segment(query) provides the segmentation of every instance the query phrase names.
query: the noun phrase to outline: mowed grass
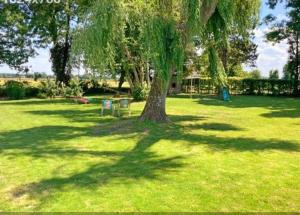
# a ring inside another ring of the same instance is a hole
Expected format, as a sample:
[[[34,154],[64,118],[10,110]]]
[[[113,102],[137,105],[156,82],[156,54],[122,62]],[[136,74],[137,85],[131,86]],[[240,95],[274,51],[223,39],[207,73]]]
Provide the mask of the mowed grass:
[[[137,119],[145,103],[133,103],[133,117],[114,118],[108,115],[100,117],[99,104],[78,105],[66,100],[32,100],[0,102],[0,211],[120,211],[124,212],[143,211],[153,212],[162,211],[172,212],[203,211],[281,211],[300,211],[300,100],[288,98],[252,97],[235,97],[228,103],[209,97],[191,98],[168,98],[168,113],[173,123],[167,124],[141,123]]]

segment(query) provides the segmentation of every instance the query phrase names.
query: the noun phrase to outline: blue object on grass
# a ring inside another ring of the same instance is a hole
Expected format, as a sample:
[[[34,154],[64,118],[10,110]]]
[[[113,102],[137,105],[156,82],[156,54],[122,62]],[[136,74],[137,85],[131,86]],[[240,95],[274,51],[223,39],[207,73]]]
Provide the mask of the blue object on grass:
[[[225,87],[223,87],[222,94],[223,100],[226,101],[230,101],[230,99],[229,90]]]

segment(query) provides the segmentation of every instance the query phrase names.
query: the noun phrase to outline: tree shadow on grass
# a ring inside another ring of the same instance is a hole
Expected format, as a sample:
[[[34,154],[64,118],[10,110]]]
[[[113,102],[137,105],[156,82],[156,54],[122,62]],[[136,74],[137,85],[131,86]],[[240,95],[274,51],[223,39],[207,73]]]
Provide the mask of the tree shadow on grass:
[[[231,108],[264,108],[271,111],[268,113],[262,114],[261,116],[269,118],[300,118],[300,98],[283,98],[259,96],[241,96],[233,97],[231,102],[225,102],[213,96],[208,96],[202,97],[197,102],[202,105],[213,106],[219,106]]]
[[[108,183],[113,184],[113,183],[122,184],[135,182],[142,179],[153,180],[163,180],[167,172],[173,172],[184,165],[180,162],[183,158],[182,156],[178,156],[166,158],[163,158],[155,153],[149,151],[145,151],[145,146],[141,147],[138,144],[135,148],[128,152],[114,153],[113,156],[117,156],[118,161],[98,163],[90,166],[85,170],[81,172],[77,172],[70,176],[66,177],[55,177],[43,180],[36,183],[32,183],[16,188],[12,193],[13,197],[17,198],[27,194],[36,199],[39,199],[47,197],[54,191],[59,191],[64,190],[65,186],[70,186],[75,189],[84,187],[86,189],[94,190]],[[102,152],[102,155],[108,156],[112,156],[111,153]]]
[[[193,94],[191,97],[191,94],[179,94],[175,95],[169,95],[168,98],[184,99],[196,99],[200,97],[199,95]]]
[[[285,141],[277,139],[273,139],[259,140],[252,138],[246,138],[238,137],[236,138],[218,137],[214,135],[198,136],[200,135],[188,135],[184,136],[182,140],[187,139],[189,145],[207,145],[211,149],[217,151],[223,151],[225,150],[243,152],[252,151],[261,152],[259,151],[276,150],[290,152],[299,152],[299,144],[288,141]]]
[[[37,200],[49,197],[53,191],[63,190],[65,186],[80,187],[93,190],[96,187],[100,187],[108,183],[119,183],[123,184],[142,179],[153,180],[163,180],[167,172],[172,172],[183,166],[181,160],[185,157],[179,156],[163,157],[156,153],[149,150],[152,145],[156,143],[156,140],[146,140],[142,137],[131,150],[123,151],[92,151],[82,150],[66,147],[59,148],[55,145],[45,142],[39,140],[34,143],[28,142],[28,146],[22,148],[21,144],[8,144],[8,147],[2,149],[1,153],[5,154],[6,150],[18,150],[14,156],[19,154],[36,157],[55,156],[97,156],[114,157],[113,161],[109,162],[101,162],[91,165],[85,170],[67,177],[55,177],[35,183],[26,184],[16,188],[11,193],[13,198],[18,198],[27,195]],[[121,128],[119,124],[114,124],[113,127],[108,127],[98,130],[99,127],[89,128],[82,130],[82,128],[60,127],[52,127],[36,128],[34,132],[40,133],[45,131],[52,132],[61,130],[49,139],[50,142],[85,136],[94,137],[109,136],[114,132],[120,134],[128,134],[127,139],[134,131],[136,136],[148,136],[149,130],[144,127],[135,127],[136,120],[121,121]],[[23,131],[16,133],[9,133],[0,135],[10,142],[21,141],[16,136],[21,136],[29,131]],[[125,129],[130,125],[130,130]],[[69,133],[73,130],[73,134]]]
[[[39,201],[50,196],[53,191],[59,191],[64,190],[65,186],[70,186],[74,188],[81,187],[92,190],[96,187],[100,187],[108,183],[130,183],[130,181],[134,181],[142,179],[155,180],[162,180],[167,172],[172,172],[183,166],[182,162],[183,156],[172,156],[166,157],[149,150],[150,147],[157,142],[157,135],[154,139],[146,138],[151,130],[156,128],[151,128],[152,124],[138,122],[136,119],[122,121],[109,125],[104,123],[100,126],[84,128],[78,127],[56,126],[46,126],[2,133],[0,133],[0,148],[2,156],[9,156],[13,158],[17,156],[27,156],[35,158],[56,157],[71,157],[75,159],[79,156],[84,159],[88,158],[92,156],[114,158],[109,162],[99,162],[90,166],[85,170],[81,172],[75,172],[73,175],[65,177],[54,177],[36,182],[17,187],[11,191],[12,198],[18,198],[27,195],[36,200]],[[119,151],[102,151],[82,150],[72,146],[55,144],[67,140],[73,139],[86,136],[92,138],[110,136],[113,132],[121,135],[126,134],[128,139],[133,134],[141,138],[131,150]],[[184,117],[185,120],[190,120],[190,117]]]
[[[62,177],[55,176],[37,182],[25,184],[16,188],[11,191],[12,198],[18,198],[27,195],[41,203],[44,198],[47,198],[57,191],[61,191],[66,192],[70,189],[82,188],[93,190],[101,187],[108,183],[124,184],[131,183],[142,179],[151,180],[164,180],[169,173],[175,172],[185,167],[183,161],[186,158],[182,155],[164,156],[152,150],[152,146],[162,140],[174,142],[178,141],[182,144],[189,146],[204,146],[213,151],[222,151],[226,150],[242,152],[253,151],[277,150],[289,152],[299,152],[299,145],[296,143],[274,139],[270,140],[259,140],[251,138],[228,138],[205,134],[203,130],[238,131],[242,129],[226,124],[211,124],[205,123],[206,118],[186,115],[187,116],[170,116],[173,123],[169,124],[157,124],[150,122],[141,122],[136,119],[111,121],[110,119],[103,119],[99,125],[91,127],[51,126],[46,126],[15,131],[5,132],[0,133],[0,151],[3,156],[27,156],[37,159],[47,157],[62,158],[66,157],[75,159],[80,158],[84,159],[92,157],[98,157],[113,158],[106,162],[102,161],[90,165],[85,170]],[[81,149],[72,144],[67,143],[63,145],[64,141],[70,140],[74,141],[82,137],[95,138],[96,141],[104,137],[108,138],[110,142],[127,139],[131,141],[137,140],[133,149],[105,151]],[[55,115],[61,114],[68,118],[71,117],[67,113],[55,111]],[[44,114],[52,116],[50,112],[37,112],[38,115]],[[200,134],[194,133],[200,130]],[[87,116],[87,120],[91,117]]]
[[[38,127],[15,131],[0,133],[0,138],[1,142],[0,147],[0,153],[7,156],[12,159],[19,155],[23,155],[28,156],[33,158],[52,157],[87,156],[118,156],[118,154],[112,151],[109,152],[85,150],[85,149],[80,150],[69,144],[62,144],[62,141],[64,141],[86,136],[92,137],[92,132],[88,129],[80,127],[56,126],[41,126],[43,127]]]
[[[209,131],[243,131],[244,129],[228,124],[224,123],[206,123],[199,125],[195,126],[195,128],[197,128]]]
[[[68,105],[73,103],[74,104],[75,104],[73,100],[69,99],[26,99],[28,100],[24,99],[26,100],[18,100],[4,101],[0,101],[0,106],[3,105],[14,105],[12,106],[19,105],[21,106],[26,105],[43,105],[60,104],[60,105],[64,104]]]
[[[130,139],[136,135],[138,135],[140,138],[139,142],[144,143],[151,142],[158,142],[162,140],[177,141],[181,141],[190,145],[203,145],[207,146],[210,150],[217,151],[227,150],[234,151],[242,152],[251,151],[256,151],[277,150],[291,152],[298,152],[300,149],[298,143],[276,139],[272,139],[260,140],[253,138],[239,137],[233,138],[225,137],[221,137],[214,135],[206,134],[202,132],[201,134],[195,134],[196,131],[206,130],[221,131],[242,131],[243,129],[230,125],[226,124],[210,123],[206,123],[182,125],[180,120],[178,121],[174,120],[179,117],[174,117],[170,116],[171,120],[175,123],[171,125],[166,125],[156,126],[148,130],[147,135],[141,135],[141,133],[132,134],[128,133],[129,129],[114,129],[110,134],[116,135],[116,140],[122,139],[128,135]],[[142,124],[138,126],[141,128],[144,126]],[[199,122],[199,118],[195,120]],[[102,132],[106,130],[102,128]],[[100,132],[99,135],[103,135]]]
[[[108,119],[101,117],[101,112],[100,108],[92,108],[94,109],[90,109],[80,110],[76,109],[58,110],[48,110],[32,111],[28,111],[25,113],[42,116],[58,117],[62,117],[67,119],[72,122],[91,122],[98,123],[102,122]],[[114,120],[112,117],[109,122]]]
[[[76,104],[81,105],[75,102],[74,99],[70,98],[56,98],[54,99],[31,99],[13,100],[5,100],[1,101],[0,99],[0,106],[3,105],[27,105],[42,105],[61,104],[65,104],[67,105],[72,104]],[[93,99],[90,102],[90,104],[86,104],[86,105],[90,105],[97,104],[100,106],[101,102],[104,98],[109,99],[111,99],[113,96],[110,94],[106,94],[108,95],[103,95],[99,97],[88,97]]]
[[[104,123],[111,123],[115,121],[119,121],[121,119],[120,117],[116,117],[116,115],[112,116],[112,112],[109,110],[105,110],[104,115],[103,117],[101,114],[100,104],[99,107],[91,106],[85,109],[73,109],[51,110],[47,110],[31,111],[27,111],[24,113],[40,116],[55,117],[64,118],[70,121],[71,122],[77,122],[81,123],[82,122],[99,123],[103,124]],[[125,110],[121,110],[121,115],[122,119],[129,119],[136,118],[135,116],[139,114],[140,112],[132,110],[130,114],[134,117],[129,117],[127,111]]]
[[[283,109],[274,111],[267,113],[261,115],[268,118],[300,118],[300,108],[298,109],[294,108],[296,109]]]

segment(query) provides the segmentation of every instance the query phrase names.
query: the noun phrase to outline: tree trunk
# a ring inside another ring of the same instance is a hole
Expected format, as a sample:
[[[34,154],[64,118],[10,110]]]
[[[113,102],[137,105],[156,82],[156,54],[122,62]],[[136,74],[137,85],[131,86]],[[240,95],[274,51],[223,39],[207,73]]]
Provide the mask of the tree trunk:
[[[146,76],[145,74],[146,78],[146,82],[148,88],[150,85],[150,68],[149,63],[147,63],[146,72]]]
[[[294,86],[294,95],[297,96],[298,96],[299,92],[298,86],[299,78],[299,35],[300,34],[296,33],[296,62],[295,71]]]
[[[67,29],[65,37],[64,49],[63,64],[63,70],[65,75],[64,76],[64,83],[68,85],[70,81],[71,77],[71,69],[68,65],[70,58],[71,47],[70,34],[70,26],[71,18],[69,14],[67,16]],[[70,6],[69,2],[67,2],[67,6],[70,11]]]
[[[70,59],[71,45],[71,39],[70,32],[71,28],[70,23],[71,23],[71,19],[70,15],[67,15],[66,24],[66,32],[64,40],[64,42],[56,41],[53,41],[54,46],[51,50],[52,69],[54,73],[56,76],[56,82],[60,84],[64,83],[65,85],[69,85],[69,83],[71,79],[71,69],[68,65]],[[69,8],[70,10],[70,6],[68,6]]]
[[[147,100],[146,105],[140,118],[142,121],[151,120],[149,121],[162,122],[168,122],[169,120],[166,113],[166,104],[167,86],[169,85],[164,85],[163,81],[158,77],[156,76],[153,81],[152,83],[150,92]]]
[[[122,89],[122,87],[125,81],[126,72],[123,70],[122,69],[121,74],[119,80],[118,87],[118,91],[121,91]]]
[[[212,16],[215,11],[216,8],[218,3],[219,3],[219,0],[207,0],[203,2],[201,9],[201,15],[200,19],[202,23],[202,24],[206,24],[211,16]]]
[[[134,85],[129,73],[128,72],[127,70],[126,75],[126,79],[128,82],[130,87],[131,93],[132,93],[134,89]]]

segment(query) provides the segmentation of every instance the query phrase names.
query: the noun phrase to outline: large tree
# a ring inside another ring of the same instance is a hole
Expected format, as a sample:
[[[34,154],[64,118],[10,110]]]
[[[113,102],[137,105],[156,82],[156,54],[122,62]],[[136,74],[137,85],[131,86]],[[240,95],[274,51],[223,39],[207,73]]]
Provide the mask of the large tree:
[[[248,66],[251,67],[255,67],[257,58],[258,56],[257,52],[257,48],[258,46],[253,42],[253,38],[252,29],[249,29],[249,32],[248,32],[243,35],[237,34],[239,33],[232,32],[229,37],[228,42],[225,46],[220,48],[219,53],[221,59],[226,73],[229,76],[237,76],[242,75],[238,73],[242,67],[243,64]]]
[[[300,53],[299,55],[300,47],[300,0],[284,0],[286,1],[281,0],[280,2],[285,2],[287,10],[287,19],[278,21],[274,15],[268,15],[265,19],[266,23],[269,24],[271,23],[271,31],[267,33],[267,39],[272,42],[277,43],[286,40],[288,41],[289,49],[289,57],[286,69],[285,71],[290,72],[290,76],[294,83],[294,95],[300,95],[299,89],[300,69]],[[279,1],[277,0],[269,0],[269,7],[274,8]]]
[[[72,62],[71,60],[72,30],[76,25],[80,24],[80,14],[84,12],[90,5],[90,0],[65,0],[58,3],[38,4],[33,2],[31,3],[27,3],[30,19],[30,26],[35,34],[36,36],[35,42],[38,47],[50,47],[50,55],[52,63],[52,70],[56,76],[57,82],[68,84],[71,77]]]
[[[230,33],[227,43],[226,43],[218,48],[218,54],[221,60],[224,67],[225,72],[228,77],[243,77],[247,76],[247,72],[243,68],[244,65],[251,67],[256,67],[256,61],[258,56],[257,51],[257,45],[253,41],[253,29],[251,28],[248,32],[243,35],[240,35],[235,32]],[[188,64],[190,68],[194,71],[199,71],[200,76],[207,77],[209,76],[208,69],[209,64],[208,57],[208,51],[203,51],[200,55],[199,50],[195,53],[195,49],[191,49],[187,54]]]
[[[12,68],[20,70],[25,70],[23,64],[28,62],[28,58],[34,55],[34,51],[32,41],[31,39],[32,33],[28,27],[29,18],[25,12],[26,8],[24,5],[12,4],[5,4],[0,2],[0,60],[0,64],[6,64]]]
[[[142,44],[142,39],[141,28],[142,24],[138,13],[132,8],[128,15],[125,25],[124,37],[115,41],[117,57],[115,63],[119,65],[120,79],[120,87],[123,80],[124,81],[127,80],[132,92],[136,89],[142,88],[146,85],[150,85],[149,70],[149,64],[145,60],[144,54],[144,50]]]
[[[98,67],[100,71],[105,71],[114,66],[115,52],[115,41],[124,39],[126,31],[126,25],[130,11],[135,11],[139,18],[140,22],[141,42],[144,49],[144,54],[145,62],[151,62],[155,69],[155,72],[151,87],[151,90],[140,120],[168,121],[166,110],[166,97],[170,79],[174,72],[181,73],[183,64],[185,48],[191,41],[194,36],[198,36],[209,53],[209,69],[212,76],[221,84],[225,83],[224,69],[217,51],[219,47],[227,41],[227,37],[229,33],[228,26],[235,24],[237,30],[242,34],[249,28],[249,25],[256,17],[260,2],[259,0],[174,0],[97,0],[92,10],[87,13],[85,25],[79,26],[77,38],[79,42],[76,50],[81,50],[81,53],[90,65]]]
[[[0,7],[1,11],[0,16],[0,63],[5,63],[13,67],[22,68],[19,66],[27,62],[28,58],[34,54],[34,48],[50,48],[50,55],[52,63],[52,70],[55,74],[58,82],[68,84],[71,76],[71,61],[72,31],[76,25],[80,25],[80,15],[89,7],[91,0],[67,0],[57,2],[53,1],[49,2],[24,1],[23,3],[8,4],[0,3]]]

